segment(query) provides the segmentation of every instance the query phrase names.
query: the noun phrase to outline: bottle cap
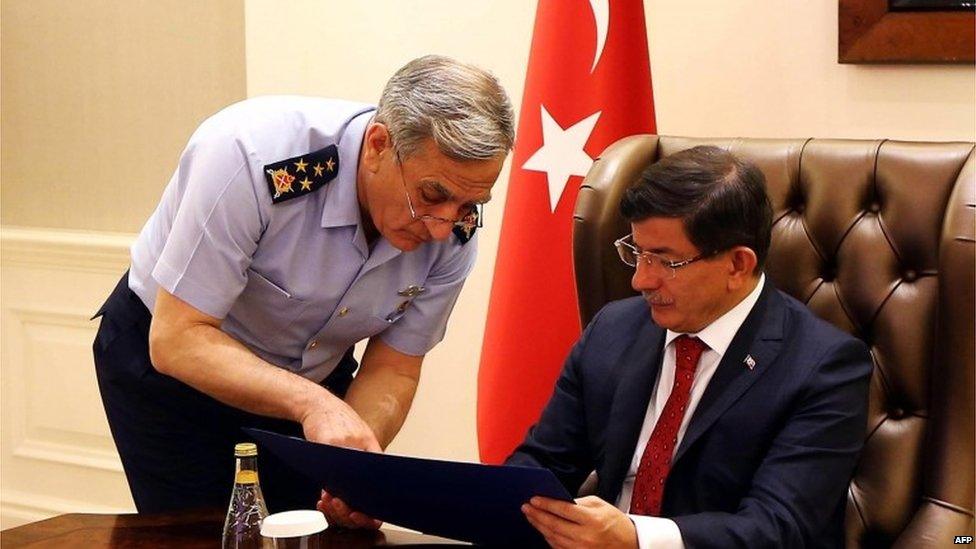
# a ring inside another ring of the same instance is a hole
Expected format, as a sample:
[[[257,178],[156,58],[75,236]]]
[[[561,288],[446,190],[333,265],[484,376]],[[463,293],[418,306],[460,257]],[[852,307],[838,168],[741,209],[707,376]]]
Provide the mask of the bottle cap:
[[[295,510],[271,514],[262,521],[260,532],[262,536],[274,538],[286,538],[306,536],[318,533],[326,529],[328,524],[323,514],[316,510]]]
[[[249,457],[257,455],[257,449],[256,444],[247,442],[249,443],[239,443],[235,445],[235,457]]]

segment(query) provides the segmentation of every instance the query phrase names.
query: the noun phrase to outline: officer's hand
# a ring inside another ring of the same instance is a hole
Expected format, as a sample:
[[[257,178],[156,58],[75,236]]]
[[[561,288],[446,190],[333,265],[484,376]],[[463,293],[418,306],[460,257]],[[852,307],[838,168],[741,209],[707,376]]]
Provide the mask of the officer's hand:
[[[331,495],[324,490],[321,493],[321,498],[317,505],[317,509],[325,514],[330,525],[348,528],[359,528],[378,529],[383,523],[371,518],[361,513],[353,511],[340,499]]]
[[[378,453],[382,450],[372,430],[359,416],[354,410],[345,403],[337,399],[333,402],[313,409],[302,418],[301,422],[306,440]]]
[[[522,510],[528,520],[545,538],[549,545],[557,549],[568,548],[634,548],[638,546],[635,526],[628,516],[614,506],[595,496],[589,496],[575,500],[576,504],[543,497],[534,497],[527,503],[522,506]]]

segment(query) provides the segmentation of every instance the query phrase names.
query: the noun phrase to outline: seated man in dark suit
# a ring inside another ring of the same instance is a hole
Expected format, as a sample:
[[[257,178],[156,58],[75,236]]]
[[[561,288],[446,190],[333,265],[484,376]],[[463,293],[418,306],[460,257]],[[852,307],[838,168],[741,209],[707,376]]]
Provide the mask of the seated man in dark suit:
[[[668,157],[649,167],[622,199],[621,211],[633,232],[615,243],[623,261],[635,268],[631,285],[643,295],[610,303],[598,313],[570,353],[546,410],[507,463],[549,468],[573,494],[592,470],[598,472],[596,495],[579,499],[576,504],[536,497],[522,508],[528,519],[555,547],[842,547],[846,492],[864,437],[872,360],[864,344],[813,315],[803,304],[778,291],[761,271],[770,243],[772,213],[760,170],[715,147],[697,147]]]

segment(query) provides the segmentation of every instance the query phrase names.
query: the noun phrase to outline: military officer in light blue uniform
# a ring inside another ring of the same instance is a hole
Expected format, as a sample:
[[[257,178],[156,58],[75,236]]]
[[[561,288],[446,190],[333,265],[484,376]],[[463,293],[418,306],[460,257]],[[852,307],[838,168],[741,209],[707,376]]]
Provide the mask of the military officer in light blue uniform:
[[[507,95],[493,76],[478,68],[436,55],[410,61],[389,80],[377,107],[338,100],[298,97],[260,97],[235,104],[210,117],[193,133],[159,205],[133,245],[130,269],[98,314],[103,316],[94,348],[100,391],[138,510],[143,513],[226,503],[233,473],[233,444],[245,438],[241,426],[258,426],[329,443],[380,452],[400,429],[412,401],[424,355],[443,338],[449,315],[475,260],[480,214],[513,141],[513,114]],[[319,492],[268,456],[261,455],[262,484],[272,509],[311,508]],[[355,342],[369,339],[358,374],[351,351]]]

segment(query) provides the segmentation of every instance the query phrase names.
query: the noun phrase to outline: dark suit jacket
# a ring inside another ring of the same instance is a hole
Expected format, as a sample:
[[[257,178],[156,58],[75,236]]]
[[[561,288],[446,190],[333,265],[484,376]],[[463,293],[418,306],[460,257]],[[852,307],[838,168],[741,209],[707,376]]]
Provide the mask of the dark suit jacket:
[[[842,547],[846,492],[866,430],[867,392],[873,363],[865,344],[814,316],[804,305],[775,289],[768,279],[757,303],[733,339],[699,403],[675,455],[665,487],[662,515],[676,521],[687,547]],[[592,470],[598,473],[597,496],[615,503],[634,453],[651,392],[661,364],[665,330],[653,324],[645,300],[637,297],[610,303],[597,314],[571,352],[541,418],[507,462],[551,469],[573,494]],[[754,370],[745,365],[747,354],[755,360]]]

